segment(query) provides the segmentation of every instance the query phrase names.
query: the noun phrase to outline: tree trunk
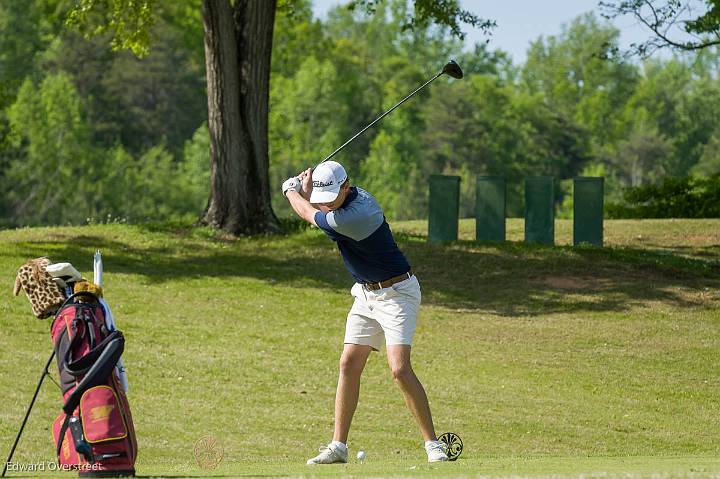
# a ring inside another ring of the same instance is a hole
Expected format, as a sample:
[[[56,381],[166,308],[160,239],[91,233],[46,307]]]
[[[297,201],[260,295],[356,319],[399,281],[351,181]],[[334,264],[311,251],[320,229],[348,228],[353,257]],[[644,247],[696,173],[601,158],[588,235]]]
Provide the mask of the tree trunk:
[[[279,231],[278,221],[272,210],[269,190],[268,117],[270,69],[273,30],[276,4],[276,0],[236,0],[234,8],[229,0],[203,0],[203,12],[211,158],[211,198],[202,222],[235,235],[254,234]]]

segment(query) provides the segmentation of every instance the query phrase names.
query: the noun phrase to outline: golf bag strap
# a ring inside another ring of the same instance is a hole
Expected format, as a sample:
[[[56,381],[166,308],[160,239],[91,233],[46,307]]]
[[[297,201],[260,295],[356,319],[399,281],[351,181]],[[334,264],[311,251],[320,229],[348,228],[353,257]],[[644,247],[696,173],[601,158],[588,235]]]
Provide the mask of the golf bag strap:
[[[77,326],[77,322],[82,320],[80,315],[76,314],[76,315],[72,322],[72,325],[75,330],[75,334],[71,336],[68,328],[66,327],[58,337],[58,341],[62,340],[63,336],[67,336],[69,340],[68,346],[61,358],[62,369],[71,374],[73,373],[67,368],[67,364],[72,363],[72,351],[83,336],[79,333],[79,329]],[[84,323],[86,330],[88,324]]]
[[[86,374],[98,360],[110,343],[119,337],[122,337],[122,333],[118,330],[115,330],[106,337],[102,342],[75,361],[71,361],[71,353],[77,336],[74,337],[65,355],[63,363],[65,370],[73,376],[77,377]]]
[[[58,442],[56,448],[56,456],[60,458],[60,453],[62,449],[62,445],[64,441],[66,433],[68,427],[71,414],[66,414],[65,418],[59,431]]]
[[[56,455],[59,459],[62,446],[72,415],[66,414],[65,418],[59,432],[58,439],[58,443],[56,447]],[[90,463],[94,462],[92,455],[88,456],[87,452],[80,452],[77,448],[76,444],[76,452],[83,455]],[[75,440],[74,432],[71,427],[71,439]]]
[[[84,392],[91,388],[102,384],[107,381],[108,376],[112,373],[124,349],[124,337],[120,331],[116,331],[118,334],[110,341],[105,346],[94,364],[68,397],[62,409],[66,415],[71,415],[77,407]]]

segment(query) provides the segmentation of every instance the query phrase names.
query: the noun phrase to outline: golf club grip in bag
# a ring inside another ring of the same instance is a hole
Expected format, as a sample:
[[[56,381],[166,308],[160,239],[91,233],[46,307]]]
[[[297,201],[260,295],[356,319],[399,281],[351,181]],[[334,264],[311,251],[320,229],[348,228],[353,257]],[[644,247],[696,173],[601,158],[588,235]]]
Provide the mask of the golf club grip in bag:
[[[63,411],[56,419],[53,425],[53,432],[59,464],[68,469],[78,470],[80,477],[113,477],[134,475],[134,466],[137,454],[137,445],[132,418],[127,398],[114,368],[124,349],[124,337],[119,330],[107,331],[103,309],[97,297],[87,291],[71,295],[59,309],[53,322],[51,330],[59,371],[64,400]]]

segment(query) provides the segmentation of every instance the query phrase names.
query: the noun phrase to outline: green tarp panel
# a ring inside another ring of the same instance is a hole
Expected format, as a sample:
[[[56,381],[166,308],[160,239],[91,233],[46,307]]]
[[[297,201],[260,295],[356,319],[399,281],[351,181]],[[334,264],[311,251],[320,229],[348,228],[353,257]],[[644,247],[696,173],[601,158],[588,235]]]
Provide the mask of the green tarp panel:
[[[506,237],[506,181],[505,177],[499,176],[478,176],[476,187],[476,239],[487,241],[504,241]]]
[[[456,176],[431,175],[429,181],[429,204],[428,237],[428,241],[450,241],[457,240],[458,234],[459,205],[460,187],[460,177]]]
[[[600,177],[580,177],[574,179],[573,188],[573,244],[578,245],[582,243],[586,243],[597,246],[603,246],[603,228],[604,178]]]
[[[554,178],[543,176],[525,177],[525,242],[538,242],[550,245],[554,245]]]

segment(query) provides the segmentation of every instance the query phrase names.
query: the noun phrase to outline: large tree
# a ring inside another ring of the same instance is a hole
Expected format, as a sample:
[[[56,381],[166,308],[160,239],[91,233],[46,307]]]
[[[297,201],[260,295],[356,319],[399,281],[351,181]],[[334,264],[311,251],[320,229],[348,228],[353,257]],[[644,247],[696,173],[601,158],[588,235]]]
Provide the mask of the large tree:
[[[211,189],[208,207],[202,218],[205,223],[232,234],[254,234],[277,231],[279,227],[270,202],[268,143],[268,113],[272,42],[276,10],[280,8],[292,8],[297,0],[202,0],[211,156]],[[111,30],[115,48],[128,48],[141,55],[147,52],[155,6],[155,0],[76,0],[76,5],[69,17],[70,21],[89,34]],[[495,24],[460,8],[458,0],[414,0],[414,14],[408,16],[405,26],[409,28],[430,22],[449,28],[454,35],[462,37],[461,24],[465,23],[487,31]],[[373,11],[382,0],[355,0],[348,3],[348,8]]]

